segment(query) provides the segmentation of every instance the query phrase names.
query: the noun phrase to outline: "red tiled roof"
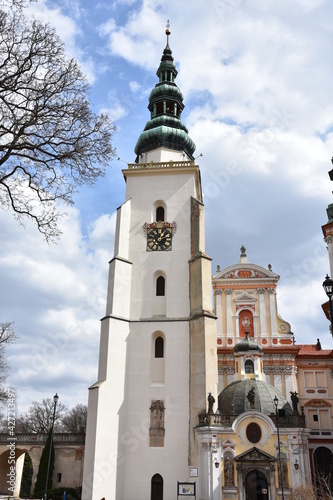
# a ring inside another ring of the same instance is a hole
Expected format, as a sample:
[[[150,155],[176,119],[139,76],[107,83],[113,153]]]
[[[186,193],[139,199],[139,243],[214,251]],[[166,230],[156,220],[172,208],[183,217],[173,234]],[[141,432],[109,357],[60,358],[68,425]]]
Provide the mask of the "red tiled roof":
[[[314,355],[325,356],[329,356],[333,351],[329,349],[318,349],[317,344],[301,344],[297,346],[300,348],[298,355],[304,355],[309,354]]]

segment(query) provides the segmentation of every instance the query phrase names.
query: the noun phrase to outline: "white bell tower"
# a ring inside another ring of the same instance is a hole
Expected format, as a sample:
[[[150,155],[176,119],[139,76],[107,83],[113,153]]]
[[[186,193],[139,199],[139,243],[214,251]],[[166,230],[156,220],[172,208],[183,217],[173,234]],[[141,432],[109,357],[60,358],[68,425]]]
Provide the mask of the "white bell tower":
[[[204,237],[204,215],[199,167],[195,163],[193,155],[195,146],[181,120],[181,114],[184,107],[182,94],[174,81],[177,74],[169,44],[169,25],[166,30],[167,42],[157,73],[159,81],[151,93],[148,106],[151,116],[135,147],[136,161],[123,171],[126,187],[125,203],[118,209],[114,257],[110,263],[106,314],[102,320],[98,380],[89,390],[88,418],[82,499],[87,500],[156,500],[177,498],[177,482],[201,481],[190,476],[190,467],[198,467],[198,453],[194,429],[198,422],[198,414],[206,409],[207,394],[212,393],[217,401],[217,362],[216,319],[212,312],[211,271],[211,259],[205,254]]]

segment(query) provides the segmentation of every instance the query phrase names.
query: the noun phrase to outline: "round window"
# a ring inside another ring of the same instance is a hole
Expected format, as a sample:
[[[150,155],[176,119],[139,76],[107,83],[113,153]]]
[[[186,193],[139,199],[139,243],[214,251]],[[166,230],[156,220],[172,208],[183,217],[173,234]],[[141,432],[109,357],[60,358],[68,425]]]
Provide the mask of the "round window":
[[[251,423],[247,426],[246,430],[246,434],[248,441],[254,444],[258,443],[261,440],[262,434],[260,426],[256,423]]]

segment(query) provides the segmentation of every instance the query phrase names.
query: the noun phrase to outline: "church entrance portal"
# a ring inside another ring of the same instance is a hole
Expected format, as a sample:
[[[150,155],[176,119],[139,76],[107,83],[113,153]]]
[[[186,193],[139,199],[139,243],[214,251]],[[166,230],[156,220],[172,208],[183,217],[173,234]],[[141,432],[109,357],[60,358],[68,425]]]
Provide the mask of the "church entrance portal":
[[[151,500],[163,500],[163,479],[161,475],[160,474],[156,474],[152,477],[151,484]]]
[[[245,482],[245,492],[246,500],[269,500],[268,493],[268,484],[267,480],[265,476],[261,471],[257,470],[252,470],[246,475]]]

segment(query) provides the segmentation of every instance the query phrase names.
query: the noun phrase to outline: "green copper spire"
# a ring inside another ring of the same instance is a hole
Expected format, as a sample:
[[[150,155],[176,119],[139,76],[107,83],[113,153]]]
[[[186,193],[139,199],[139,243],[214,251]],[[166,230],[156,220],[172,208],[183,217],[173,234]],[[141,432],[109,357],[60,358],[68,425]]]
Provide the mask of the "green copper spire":
[[[167,41],[157,73],[159,81],[151,92],[148,106],[151,116],[139,138],[135,147],[135,152],[137,156],[136,162],[138,162],[142,154],[158,148],[165,148],[173,150],[182,151],[189,159],[193,160],[193,153],[195,149],[195,144],[188,135],[188,130],[181,121],[181,114],[184,108],[182,93],[174,82],[178,72],[177,71],[169,44],[170,27],[168,22],[166,30]]]

